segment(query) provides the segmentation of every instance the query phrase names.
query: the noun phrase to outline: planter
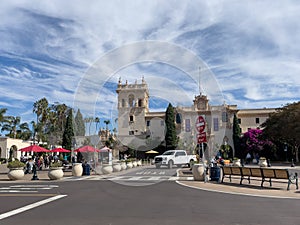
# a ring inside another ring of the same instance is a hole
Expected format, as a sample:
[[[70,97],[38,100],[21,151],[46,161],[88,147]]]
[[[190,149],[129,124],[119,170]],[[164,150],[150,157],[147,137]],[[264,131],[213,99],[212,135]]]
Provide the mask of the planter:
[[[113,172],[113,168],[112,165],[108,164],[103,164],[102,169],[102,173],[105,174],[109,174]]]
[[[128,169],[133,168],[133,163],[131,162],[127,162],[126,164]]]
[[[240,159],[237,159],[233,160],[233,166],[237,166],[240,167],[241,166],[241,162]]]
[[[135,161],[132,162],[133,167],[137,167],[137,162]]]
[[[82,176],[83,172],[83,170],[82,163],[74,163],[72,166],[72,175],[75,176]]]
[[[195,181],[204,181],[205,179],[205,168],[204,164],[194,164],[192,168],[192,173]]]
[[[50,167],[49,171],[48,172],[48,177],[52,180],[57,180],[62,178],[64,174],[62,168],[64,167]]]
[[[265,159],[259,159],[259,166],[262,167],[267,167],[268,165],[267,160]]]
[[[127,168],[126,162],[121,162],[121,168],[122,170],[126,170]]]
[[[118,172],[122,170],[121,165],[120,163],[114,163],[112,167],[113,167],[113,172]]]
[[[138,160],[137,162],[137,166],[142,166],[142,160]]]
[[[21,180],[24,176],[24,172],[23,168],[10,168],[10,169],[7,175],[10,180]]]

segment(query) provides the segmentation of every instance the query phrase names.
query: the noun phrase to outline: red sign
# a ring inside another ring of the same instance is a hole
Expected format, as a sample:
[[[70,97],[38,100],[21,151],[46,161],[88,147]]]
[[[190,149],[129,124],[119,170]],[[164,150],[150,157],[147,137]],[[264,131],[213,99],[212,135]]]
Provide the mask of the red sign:
[[[202,143],[206,143],[207,141],[206,137],[206,133],[205,132],[203,133],[197,134],[197,142],[198,144]]]
[[[196,128],[199,133],[202,133],[205,129],[205,121],[203,117],[204,116],[198,116],[197,120],[196,121]]]

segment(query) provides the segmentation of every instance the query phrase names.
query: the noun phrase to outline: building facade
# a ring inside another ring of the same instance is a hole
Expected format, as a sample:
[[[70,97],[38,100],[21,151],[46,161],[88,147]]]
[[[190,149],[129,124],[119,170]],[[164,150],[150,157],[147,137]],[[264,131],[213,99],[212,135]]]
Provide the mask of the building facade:
[[[33,144],[32,143],[31,141],[24,141],[20,139],[16,139],[7,137],[0,137],[0,158],[7,159],[11,156],[9,155],[12,154],[11,157],[20,159],[21,155],[21,152],[17,150],[27,147]]]
[[[205,150],[206,157],[213,157],[219,149],[221,145],[228,144],[233,148],[232,133],[233,118],[236,113],[240,124],[242,134],[250,128],[257,128],[264,122],[275,109],[270,108],[256,109],[238,109],[236,105],[229,105],[225,104],[216,106],[210,105],[209,100],[206,95],[200,94],[194,98],[192,105],[188,107],[182,106],[178,106],[174,108],[175,114],[176,131],[179,138],[178,148],[187,150],[192,154],[197,147],[202,147],[198,143],[204,140],[207,151]],[[127,80],[123,85],[120,79],[116,91],[118,95],[118,138],[122,144],[134,149],[144,151],[154,148],[163,143],[165,134],[165,126],[164,122],[165,116],[165,112],[151,112],[149,109],[149,90],[147,84],[143,78],[141,83],[128,84]],[[198,125],[201,125],[201,120],[199,123],[199,117],[204,118],[204,122],[205,126],[199,131]],[[204,134],[205,138],[201,139]]]

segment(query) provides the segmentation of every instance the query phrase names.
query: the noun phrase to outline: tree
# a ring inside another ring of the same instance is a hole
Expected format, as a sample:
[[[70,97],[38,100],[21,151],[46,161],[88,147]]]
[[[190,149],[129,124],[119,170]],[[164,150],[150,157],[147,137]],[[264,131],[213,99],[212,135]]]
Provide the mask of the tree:
[[[233,143],[235,152],[235,156],[241,159],[244,158],[243,153],[242,155],[241,142],[241,129],[239,125],[238,119],[236,115],[237,114],[234,114],[233,123]]]
[[[264,129],[264,137],[269,139],[275,142],[279,140],[280,142],[285,143],[293,147],[292,157],[295,158],[296,162],[299,162],[299,158],[300,136],[300,101],[290,104],[288,104],[281,108],[278,108],[275,113],[271,114],[270,116],[262,126]]]
[[[42,98],[33,104],[33,112],[36,113],[37,117],[37,124],[38,122],[45,123],[47,121],[48,115],[48,100],[46,98]]]
[[[176,134],[175,119],[174,113],[174,109],[171,103],[169,103],[169,104],[166,111],[165,116],[166,133],[165,137],[166,145],[166,149],[176,149],[178,143],[178,139]]]
[[[2,127],[2,123],[6,120],[5,119],[4,113],[5,114],[7,110],[6,108],[0,108],[0,124]]]
[[[108,125],[110,124],[110,120],[104,120],[105,125],[106,123],[106,127],[105,134],[107,140],[108,137]]]
[[[2,127],[1,131],[6,131],[9,133],[6,135],[12,138],[16,138],[20,139],[27,140],[30,138],[31,134],[29,127],[27,123],[21,123],[21,119],[18,115],[17,117],[11,116],[6,116],[5,119],[4,125]]]
[[[66,149],[71,150],[72,148],[72,144],[74,135],[73,128],[73,116],[72,109],[69,109],[69,112],[67,117],[66,124],[63,135],[62,143],[62,147]]]
[[[95,117],[94,121],[96,126],[96,134],[98,134],[98,126],[100,123],[100,118],[99,117]]]
[[[89,131],[88,135],[90,136],[91,130],[91,126],[94,120],[94,118],[92,117],[86,117],[84,120],[84,124],[85,122],[88,127],[89,125]]]
[[[80,109],[78,109],[76,114],[75,117],[75,123],[74,128],[75,126],[74,132],[75,136],[84,136],[85,134],[85,123],[82,115],[80,111]]]
[[[48,115],[49,110],[48,105],[48,101],[45,97],[37,101],[33,104],[33,112],[37,114],[36,126],[40,128],[36,130],[36,131],[37,134],[42,141],[47,141],[45,134],[45,125],[49,116]],[[37,133],[37,132],[41,132],[39,133]]]

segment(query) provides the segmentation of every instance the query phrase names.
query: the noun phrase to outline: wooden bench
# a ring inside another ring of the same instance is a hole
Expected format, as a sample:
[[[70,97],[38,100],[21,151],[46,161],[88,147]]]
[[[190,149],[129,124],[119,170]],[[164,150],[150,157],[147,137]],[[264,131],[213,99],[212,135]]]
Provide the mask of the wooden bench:
[[[222,177],[222,181],[220,182],[223,182],[225,177],[228,175],[231,183],[231,176],[240,176],[240,185],[244,179],[247,179],[250,185],[250,177],[257,177],[262,178],[261,182],[261,186],[262,188],[264,183],[267,179],[271,187],[272,185],[272,179],[284,179],[288,180],[288,183],[287,190],[290,190],[290,184],[294,184],[296,185],[296,189],[298,189],[298,175],[297,173],[291,174],[288,169],[274,168],[267,168],[259,167],[261,168],[253,167],[245,167],[227,166],[223,166],[222,169],[223,174]]]

